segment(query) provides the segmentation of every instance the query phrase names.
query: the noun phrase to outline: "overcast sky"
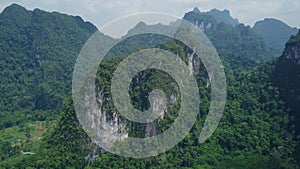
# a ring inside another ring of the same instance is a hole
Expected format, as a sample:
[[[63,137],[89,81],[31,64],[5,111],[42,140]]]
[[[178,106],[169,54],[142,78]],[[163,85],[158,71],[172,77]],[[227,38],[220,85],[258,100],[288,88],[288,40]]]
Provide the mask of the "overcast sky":
[[[183,16],[185,12],[192,10],[194,7],[198,7],[202,11],[207,11],[211,9],[216,8],[221,10],[226,9],[230,10],[233,17],[238,19],[241,22],[252,26],[257,21],[266,18],[274,18],[282,20],[292,27],[300,27],[300,0],[264,0],[263,2],[260,0],[40,0],[0,0],[0,9],[1,11],[7,6],[13,3],[19,4],[29,9],[39,8],[48,11],[56,11],[73,15],[78,15],[93,23],[99,28],[110,21],[119,18],[123,16],[141,12],[160,12],[167,13],[181,17]]]

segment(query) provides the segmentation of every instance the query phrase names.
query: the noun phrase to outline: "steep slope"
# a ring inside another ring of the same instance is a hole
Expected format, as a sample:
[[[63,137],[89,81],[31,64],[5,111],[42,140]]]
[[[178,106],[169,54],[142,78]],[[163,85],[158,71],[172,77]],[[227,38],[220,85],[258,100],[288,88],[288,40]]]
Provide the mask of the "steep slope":
[[[297,29],[289,26],[283,22],[279,20],[275,19],[267,18],[263,20],[256,22],[253,28],[254,32],[256,33],[265,40],[266,43],[275,49],[280,53],[283,52],[285,44],[289,39],[291,35],[295,35],[297,33]]]
[[[73,67],[78,54],[86,40],[98,29],[90,23],[83,21],[79,16],[75,17],[55,12],[50,13],[37,9],[30,11],[16,4],[12,4],[3,11],[0,15],[0,83],[0,108],[1,116],[5,116],[5,119],[1,118],[0,123],[0,128],[11,126],[27,119],[38,120],[44,120],[51,117],[56,114],[61,110],[61,104],[66,94],[70,92]]]
[[[300,138],[299,136],[300,134],[300,97],[300,87],[299,89],[300,83],[300,31],[296,36],[292,36],[286,45],[285,50],[282,55],[277,62],[275,69],[272,75],[272,80],[275,85],[279,88],[281,96],[292,113],[296,118],[294,122],[295,128],[297,132],[298,136],[298,142]],[[300,144],[299,143],[298,157],[300,157]],[[300,162],[300,158],[298,159]]]

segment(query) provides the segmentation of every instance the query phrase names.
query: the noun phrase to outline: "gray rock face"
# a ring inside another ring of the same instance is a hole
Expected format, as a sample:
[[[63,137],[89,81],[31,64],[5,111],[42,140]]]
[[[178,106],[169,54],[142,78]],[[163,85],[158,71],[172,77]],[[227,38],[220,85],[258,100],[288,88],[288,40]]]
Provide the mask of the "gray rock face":
[[[168,107],[176,103],[177,99],[177,97],[175,94],[171,95],[169,103],[167,100],[163,92],[161,91],[150,92],[149,100],[151,105],[152,112],[158,114],[159,114],[160,119],[161,121],[164,117],[165,113],[169,112],[168,111]],[[157,135],[157,120],[153,120],[155,121],[149,121],[146,126],[145,135],[145,137],[152,137]]]
[[[300,65],[300,43],[294,43],[292,44],[287,44],[286,47],[285,52],[284,50],[283,56],[287,59],[291,60],[299,65]]]
[[[109,98],[105,98],[102,93],[101,91],[98,95],[97,99],[98,107],[91,111],[86,113],[87,117],[85,118],[91,119],[92,124],[90,124],[91,126],[100,138],[97,138],[102,140],[102,144],[104,144],[108,146],[109,147],[119,140],[122,140],[128,137],[128,128],[126,122],[121,120],[119,115],[117,112],[109,113],[108,113],[104,103],[107,100],[109,100]],[[91,100],[90,96],[86,96],[86,101],[87,101]]]
[[[290,59],[294,61],[298,64],[300,64],[300,43],[299,46],[290,46],[286,48],[289,48],[285,51],[284,56],[288,59]]]

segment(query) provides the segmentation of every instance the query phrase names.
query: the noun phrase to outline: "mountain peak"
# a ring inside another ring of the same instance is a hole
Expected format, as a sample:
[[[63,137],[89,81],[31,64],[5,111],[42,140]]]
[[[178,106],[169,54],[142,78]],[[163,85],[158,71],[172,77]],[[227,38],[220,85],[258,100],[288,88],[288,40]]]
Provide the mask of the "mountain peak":
[[[193,10],[194,13],[201,13],[198,7],[195,7]]]
[[[23,11],[28,11],[26,8],[20,5],[14,3],[10,5],[5,8],[4,9],[2,13],[10,12]]]
[[[23,26],[26,25],[30,27],[32,24],[32,22],[36,22],[37,20],[41,20],[48,21],[54,25],[53,21],[56,20],[55,22],[62,21],[61,24],[65,23],[61,20],[71,20],[69,21],[76,25],[73,26],[77,26],[83,28],[81,29],[87,30],[91,33],[95,32],[98,29],[92,23],[85,21],[80,17],[79,16],[75,16],[64,14],[57,12],[49,12],[36,8],[33,10],[28,10],[24,7],[20,5],[14,3],[7,7],[6,7],[0,15],[0,23],[3,24],[11,24],[15,25],[20,24]],[[8,22],[6,21],[11,20],[15,22]],[[47,16],[51,16],[52,17],[47,17]]]
[[[14,3],[10,5],[5,8],[6,9],[21,9],[26,10],[26,8],[22,6],[15,3]]]
[[[289,26],[287,24],[280,20],[273,18],[266,18],[262,21],[258,21],[258,23],[261,22],[269,23],[274,24],[281,24],[287,26]]]
[[[222,11],[221,11],[217,9],[213,9],[210,11],[205,13],[211,16],[217,20],[219,22],[223,22],[233,26],[235,26],[239,24],[239,21],[231,16],[230,13],[230,11],[226,9]]]
[[[10,5],[5,8],[2,12],[2,14],[11,13],[17,14],[19,13],[28,12],[28,10],[24,7],[14,3]]]
[[[219,22],[223,22],[229,25],[232,25],[233,27],[239,24],[239,21],[231,16],[230,13],[230,11],[226,9],[222,11],[215,8],[207,12],[200,12],[199,8],[197,7],[195,7],[191,12],[199,16],[199,18],[201,14],[202,16],[200,17],[205,17],[209,16],[213,18],[215,21]]]
[[[233,19],[230,14],[230,11],[226,9],[225,9],[222,11],[215,8],[213,9],[208,12],[207,13],[211,15],[222,15],[227,17],[231,17]]]
[[[230,16],[230,11],[226,9],[225,9],[222,11],[215,8],[211,10],[207,13],[211,12],[209,13],[220,13]]]
[[[29,11],[25,8],[17,4],[11,4],[11,5],[5,8],[0,15],[0,21],[2,25],[3,23],[3,21],[10,20],[12,20],[11,24],[13,23],[15,24],[21,22],[19,23],[24,23],[28,24],[27,20],[28,21],[29,19],[27,18],[31,18],[31,12]]]
[[[230,17],[230,11],[226,9],[225,8],[222,12],[229,15]]]

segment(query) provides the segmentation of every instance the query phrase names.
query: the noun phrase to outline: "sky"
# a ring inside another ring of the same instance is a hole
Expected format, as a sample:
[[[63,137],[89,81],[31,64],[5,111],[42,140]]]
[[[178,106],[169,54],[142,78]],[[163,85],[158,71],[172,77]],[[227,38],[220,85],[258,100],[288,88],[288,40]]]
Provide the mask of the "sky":
[[[142,12],[162,12],[177,16],[182,18],[185,13],[191,10],[195,7],[198,7],[202,12],[210,10],[214,8],[221,10],[228,9],[233,17],[238,19],[242,23],[253,26],[256,21],[266,18],[275,18],[283,21],[291,26],[300,28],[300,0],[263,0],[265,1],[257,0],[41,0],[43,1],[35,0],[0,0],[0,11],[12,3],[16,3],[25,7],[30,10],[38,8],[48,11],[58,11],[58,12],[81,16],[85,20],[91,22],[100,28],[111,21],[119,18],[125,16]]]

